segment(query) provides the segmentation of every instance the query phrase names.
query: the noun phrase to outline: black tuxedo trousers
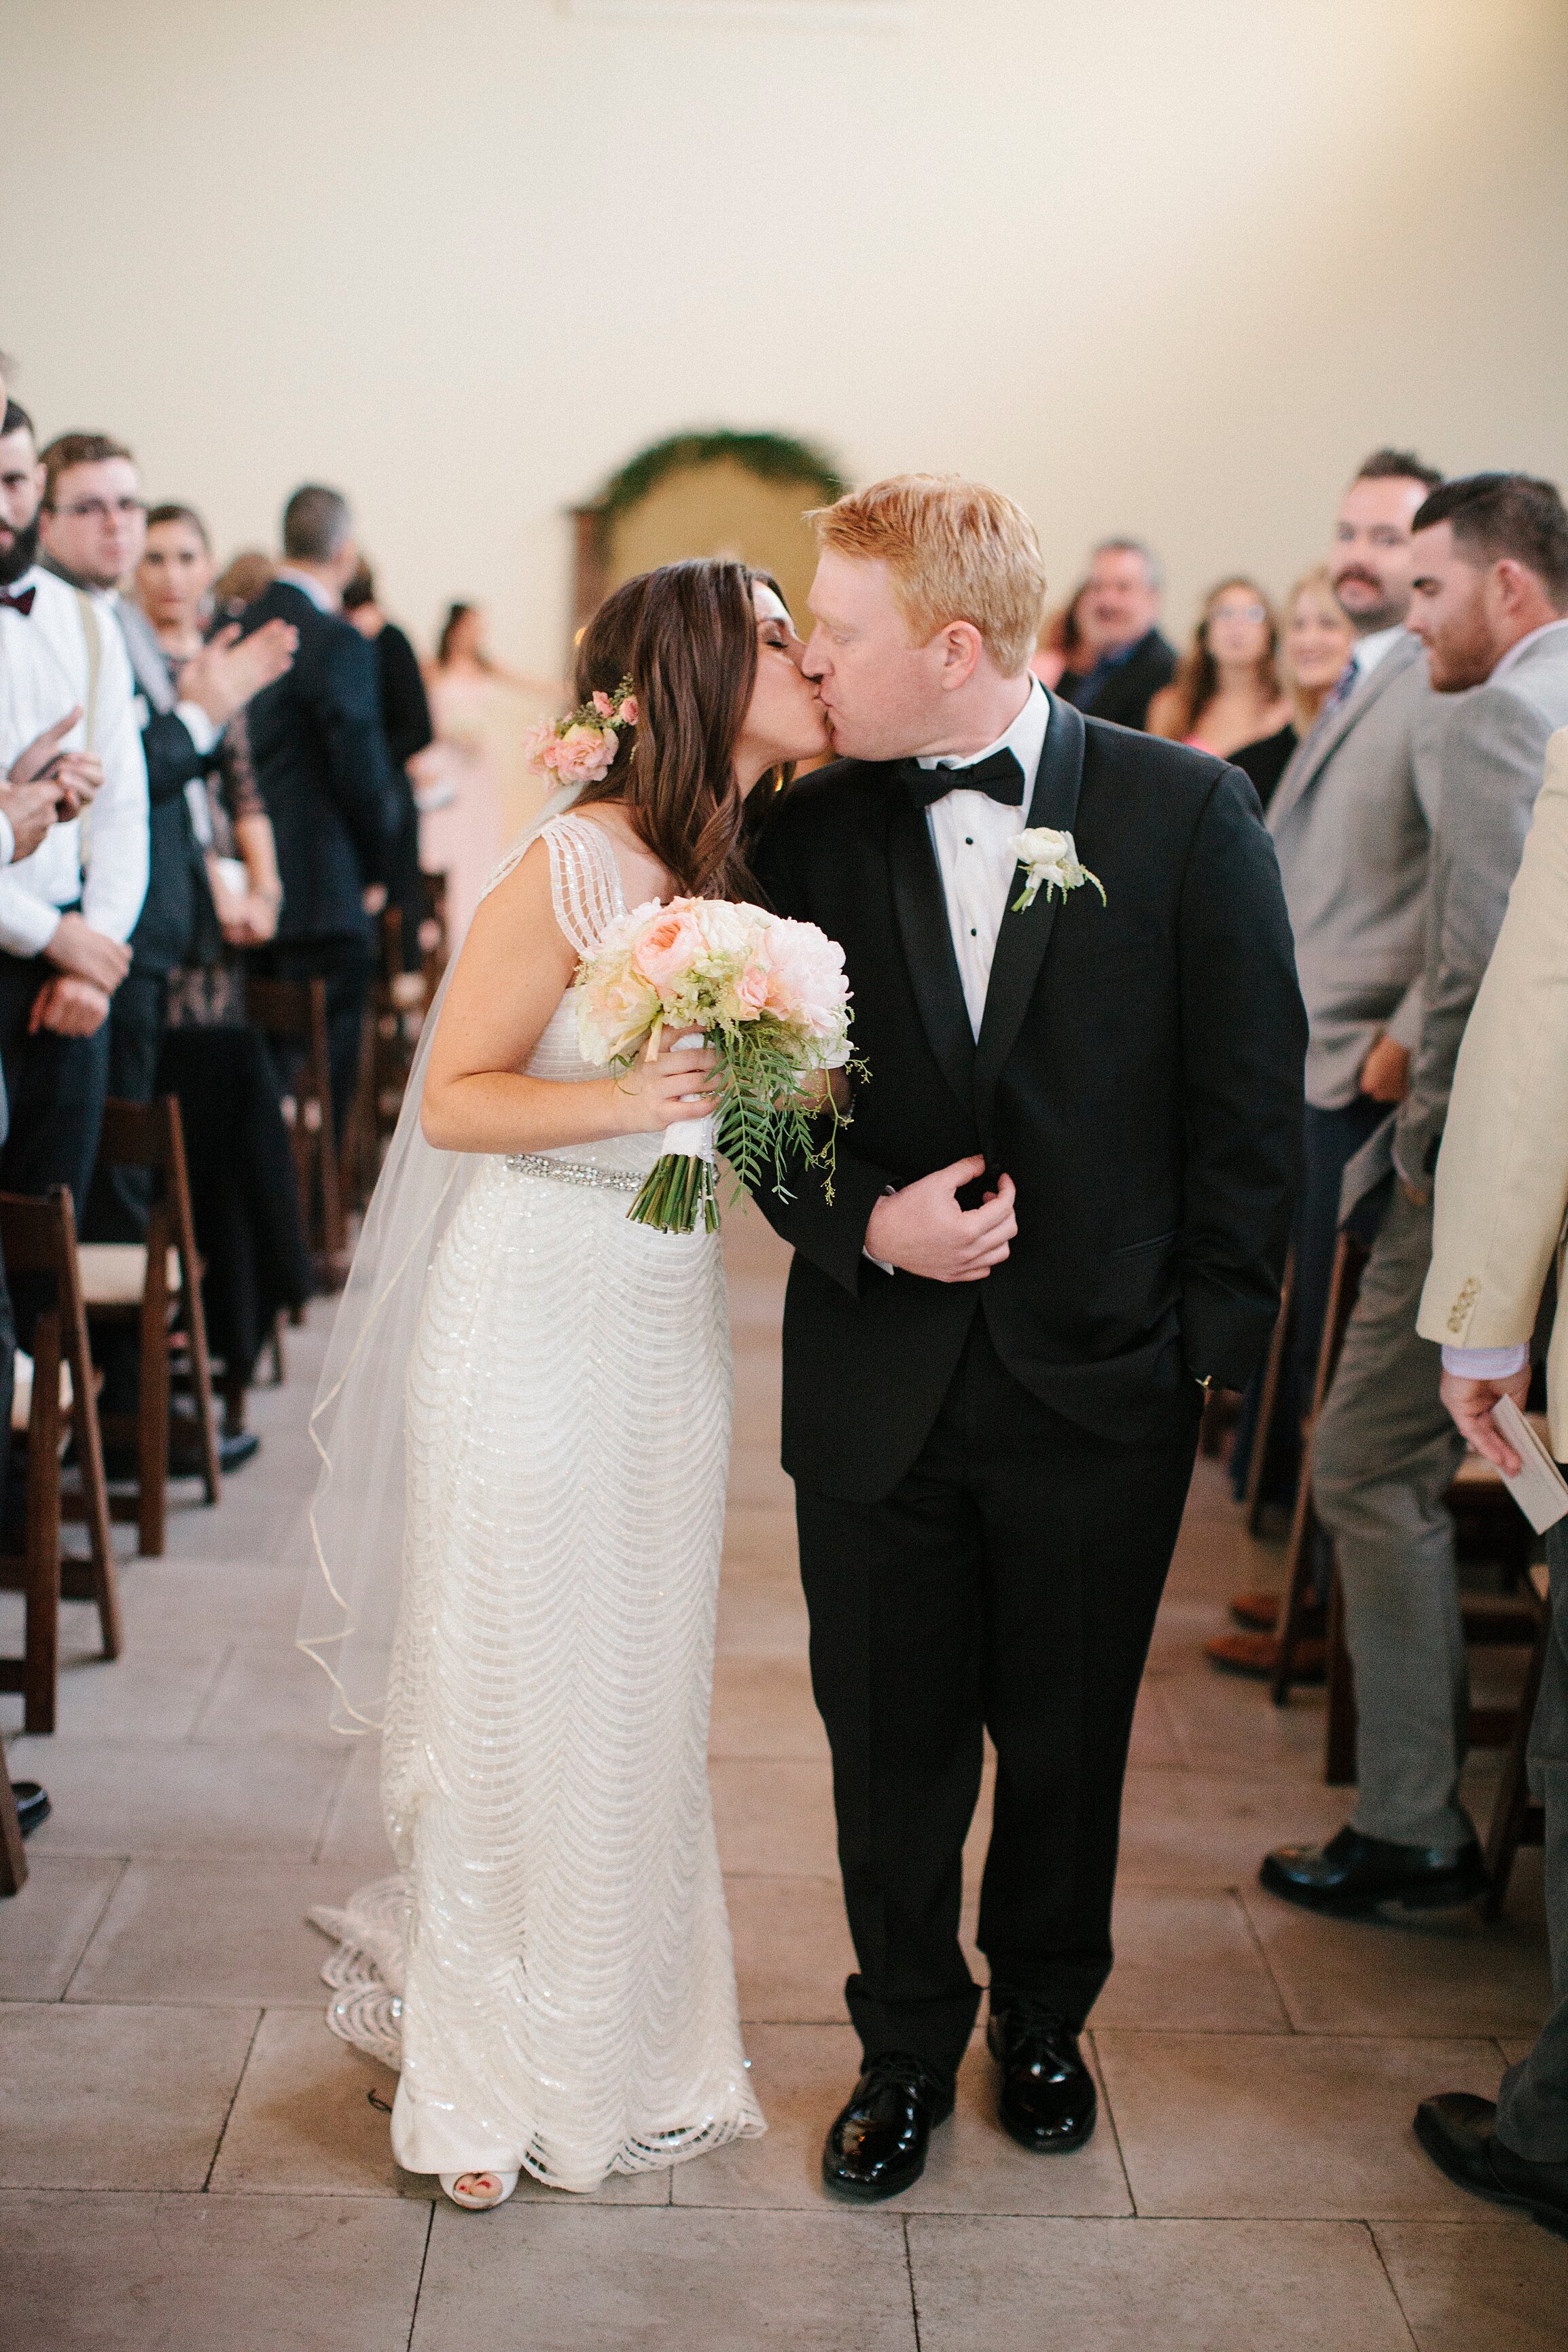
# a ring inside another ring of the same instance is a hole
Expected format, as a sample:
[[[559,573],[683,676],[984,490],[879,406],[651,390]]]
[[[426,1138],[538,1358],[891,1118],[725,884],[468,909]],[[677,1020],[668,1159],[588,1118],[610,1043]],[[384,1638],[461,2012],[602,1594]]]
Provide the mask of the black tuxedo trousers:
[[[948,1391],[914,1465],[887,1497],[850,1504],[796,1486],[802,1573],[810,1612],[812,1685],[832,1747],[840,1864],[858,1969],[847,1986],[848,2006],[868,2055],[904,2050],[951,2079],[967,2043],[979,1998],[959,1943],[962,1853],[980,1790],[984,1732],[997,1751],[993,1821],[977,1937],[989,1965],[993,2003],[1025,1993],[1081,2025],[1111,1969],[1110,1921],[1122,1780],[1136,1693],[1194,1464],[1200,1406],[1163,1442],[1129,1444],[1093,1435],[1051,1412],[1007,1371],[976,1311]]]
[[[816,922],[845,947],[858,1047],[870,1066],[841,1143],[832,1201],[810,1171],[760,1202],[795,1252],[784,1317],[784,1464],[795,1480],[816,1695],[833,1748],[842,1864],[858,1963],[849,2003],[869,2050],[907,2049],[951,2074],[972,2025],[975,1996],[956,1942],[961,1862],[989,1728],[999,1778],[980,1933],[998,1992],[1026,1993],[1079,2021],[1105,1979],[1122,1774],[1136,1690],[1192,1468],[1204,1377],[1243,1388],[1272,1330],[1298,1175],[1306,1027],[1274,853],[1249,782],[1216,760],[1089,719],[1054,698],[1026,822],[1068,831],[1106,898],[1088,887],[1004,915],[978,1037],[965,1011],[940,871],[917,791],[903,766],[843,761],[784,794],[757,844],[755,873],[778,913]],[[864,1258],[867,1222],[881,1195],[973,1154],[1015,1179],[1018,1231],[1008,1258],[976,1286],[884,1274]]]

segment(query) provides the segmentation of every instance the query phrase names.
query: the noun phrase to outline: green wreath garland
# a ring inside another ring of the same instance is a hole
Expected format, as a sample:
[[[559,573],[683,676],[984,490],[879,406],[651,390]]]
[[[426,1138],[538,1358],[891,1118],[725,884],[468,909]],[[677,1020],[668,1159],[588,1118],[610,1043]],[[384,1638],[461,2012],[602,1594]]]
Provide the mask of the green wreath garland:
[[[668,475],[728,459],[764,481],[798,481],[815,490],[826,504],[842,496],[847,486],[826,454],[808,443],[783,435],[715,430],[676,435],[640,452],[615,475],[594,504],[594,510],[606,520],[637,505]]]

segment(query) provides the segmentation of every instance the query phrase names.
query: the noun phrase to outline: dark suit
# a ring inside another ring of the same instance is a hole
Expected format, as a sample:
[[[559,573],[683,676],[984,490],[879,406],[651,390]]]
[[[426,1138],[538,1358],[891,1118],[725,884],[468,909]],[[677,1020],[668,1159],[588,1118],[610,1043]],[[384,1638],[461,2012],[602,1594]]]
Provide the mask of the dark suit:
[[[831,1738],[846,1895],[860,1965],[848,2000],[868,2051],[906,2049],[949,2074],[963,2053],[978,2000],[957,1943],[961,1853],[979,1785],[984,1728],[998,1748],[998,1783],[979,1936],[997,1989],[1032,1996],[1079,2023],[1105,1980],[1122,1770],[1138,1683],[1190,1475],[1202,1398],[1194,1375],[1244,1385],[1273,1327],[1299,1160],[1304,1024],[1276,863],[1249,785],[1217,760],[1089,720],[1055,700],[1027,823],[1071,830],[1109,904],[1089,887],[1004,917],[978,1042],[970,1029],[928,824],[902,766],[845,762],[807,778],[783,799],[755,854],[758,878],[778,912],[816,922],[845,946],[858,1049],[871,1067],[840,1149],[833,1206],[814,1176],[762,1206],[795,1251],[784,1320],[784,1465],[795,1478],[816,1696]],[[881,1194],[976,1152],[1016,1180],[1019,1232],[1008,1259],[977,1286],[884,1275],[862,1255],[868,1219]]]
[[[386,622],[374,641],[377,662],[384,727],[399,796],[399,826],[388,866],[389,902],[401,915],[402,961],[405,971],[419,971],[422,960],[417,935],[426,912],[419,857],[419,819],[406,763],[432,742],[434,731],[422,674],[413,645],[397,624]]]
[[[1089,715],[1139,730],[1145,727],[1149,705],[1155,695],[1173,680],[1176,666],[1175,651],[1157,628],[1150,630],[1123,657],[1101,663],[1083,676],[1064,675],[1058,688],[1058,696]]]
[[[283,898],[277,941],[256,955],[257,968],[280,979],[326,978],[335,1127],[341,1134],[355,1088],[363,1010],[369,985],[371,927],[362,901],[367,885],[385,881],[400,818],[399,796],[383,729],[378,669],[374,647],[341,615],[322,613],[301,589],[279,579],[247,610],[242,625],[247,634],[275,617],[286,620],[300,632],[296,659],[289,673],[258,693],[247,708],[247,730],[259,788],[275,834]]]

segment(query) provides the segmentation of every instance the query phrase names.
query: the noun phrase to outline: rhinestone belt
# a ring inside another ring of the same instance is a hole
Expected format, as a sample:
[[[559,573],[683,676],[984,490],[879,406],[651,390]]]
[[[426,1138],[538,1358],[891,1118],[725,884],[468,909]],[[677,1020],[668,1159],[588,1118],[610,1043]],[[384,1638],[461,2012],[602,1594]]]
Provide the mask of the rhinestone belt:
[[[639,1192],[647,1178],[635,1172],[608,1170],[593,1164],[556,1160],[538,1154],[503,1155],[506,1166],[514,1171],[586,1187],[628,1192]]]

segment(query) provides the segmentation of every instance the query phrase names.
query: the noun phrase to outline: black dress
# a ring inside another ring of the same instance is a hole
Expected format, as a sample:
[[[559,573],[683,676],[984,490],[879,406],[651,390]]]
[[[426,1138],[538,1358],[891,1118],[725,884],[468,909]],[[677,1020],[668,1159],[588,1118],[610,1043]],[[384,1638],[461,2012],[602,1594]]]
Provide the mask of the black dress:
[[[1230,755],[1230,763],[1241,769],[1253,783],[1261,803],[1266,810],[1300,740],[1294,724],[1289,723],[1272,735],[1245,745]]]

